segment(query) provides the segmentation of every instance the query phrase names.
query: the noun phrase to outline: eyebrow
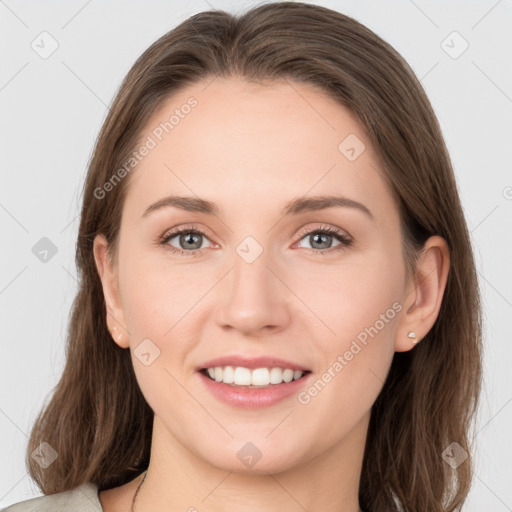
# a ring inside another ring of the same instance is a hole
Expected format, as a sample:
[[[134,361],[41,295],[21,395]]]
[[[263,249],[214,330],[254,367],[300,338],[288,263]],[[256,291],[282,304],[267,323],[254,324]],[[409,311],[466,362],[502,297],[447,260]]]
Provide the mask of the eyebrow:
[[[300,197],[292,200],[284,206],[281,212],[282,216],[298,215],[302,213],[321,210],[334,207],[348,207],[357,209],[373,219],[374,217],[370,210],[364,205],[351,199],[341,196],[324,195],[320,196]],[[178,196],[172,195],[161,199],[149,206],[142,215],[144,217],[157,210],[168,207],[175,207],[187,211],[201,213],[209,215],[222,216],[222,211],[215,203],[201,198],[189,196]]]

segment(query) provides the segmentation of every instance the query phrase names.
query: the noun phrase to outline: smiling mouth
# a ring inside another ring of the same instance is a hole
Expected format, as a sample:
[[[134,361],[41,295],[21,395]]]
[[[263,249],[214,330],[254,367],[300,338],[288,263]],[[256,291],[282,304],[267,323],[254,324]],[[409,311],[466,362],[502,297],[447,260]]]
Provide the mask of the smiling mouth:
[[[303,371],[277,367],[251,369],[239,366],[221,366],[223,367],[202,368],[199,372],[211,380],[234,387],[249,388],[266,388],[285,384],[296,381],[303,378],[311,372],[307,370]]]

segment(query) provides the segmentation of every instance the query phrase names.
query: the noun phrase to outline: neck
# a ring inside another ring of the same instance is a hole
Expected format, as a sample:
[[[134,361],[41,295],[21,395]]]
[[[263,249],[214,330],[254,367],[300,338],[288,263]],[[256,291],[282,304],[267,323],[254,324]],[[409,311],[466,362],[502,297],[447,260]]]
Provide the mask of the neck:
[[[300,510],[319,510],[335,512],[360,512],[358,500],[359,483],[369,417],[369,412],[338,444],[311,458],[303,457],[303,461],[277,473],[259,462],[250,471],[240,472],[229,468],[219,469],[185,448],[165,427],[155,415],[150,463],[145,480],[137,495],[135,512],[151,512],[171,510],[223,512],[228,509],[240,512],[253,512],[261,509],[270,512],[283,512]]]

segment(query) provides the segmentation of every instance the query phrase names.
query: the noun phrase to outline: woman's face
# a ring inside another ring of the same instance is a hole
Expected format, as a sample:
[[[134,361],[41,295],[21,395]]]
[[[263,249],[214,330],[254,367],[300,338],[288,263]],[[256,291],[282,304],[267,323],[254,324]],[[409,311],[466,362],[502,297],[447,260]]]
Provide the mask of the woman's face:
[[[410,300],[402,254],[398,210],[382,177],[375,154],[359,122],[349,111],[310,86],[289,81],[257,86],[237,78],[219,79],[194,85],[169,98],[151,119],[144,130],[123,208],[118,255],[113,273],[118,284],[117,296],[109,304],[109,324],[123,335],[115,342],[131,350],[135,372],[144,396],[155,413],[154,440],[162,446],[176,446],[217,467],[233,471],[280,472],[325,453],[339,453],[357,438],[363,445],[371,408],[381,390],[394,353],[397,328]],[[199,370],[210,366],[243,368],[222,373],[228,381],[235,376],[240,384],[281,377],[277,367],[309,370],[298,381],[257,388],[216,382]],[[170,196],[188,197],[187,201],[164,202]]]

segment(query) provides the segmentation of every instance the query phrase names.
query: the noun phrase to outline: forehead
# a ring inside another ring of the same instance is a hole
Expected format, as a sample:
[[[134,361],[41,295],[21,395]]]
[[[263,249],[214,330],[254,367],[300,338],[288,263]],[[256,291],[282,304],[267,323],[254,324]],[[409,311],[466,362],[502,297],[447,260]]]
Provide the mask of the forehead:
[[[168,98],[151,117],[142,131],[140,142],[150,147],[131,173],[125,208],[135,208],[139,216],[150,203],[170,194],[195,195],[223,205],[228,198],[234,209],[250,209],[253,205],[274,205],[277,213],[290,198],[306,195],[323,195],[336,191],[357,201],[378,202],[388,210],[393,208],[391,196],[381,175],[375,153],[362,126],[352,112],[329,97],[322,91],[310,85],[286,80],[264,84],[250,83],[242,78],[216,78],[187,87]]]

